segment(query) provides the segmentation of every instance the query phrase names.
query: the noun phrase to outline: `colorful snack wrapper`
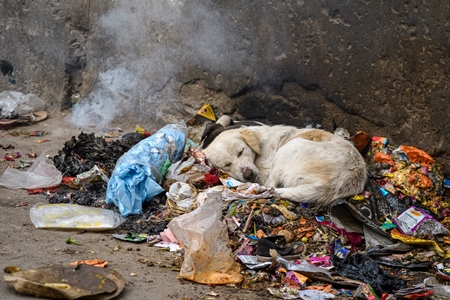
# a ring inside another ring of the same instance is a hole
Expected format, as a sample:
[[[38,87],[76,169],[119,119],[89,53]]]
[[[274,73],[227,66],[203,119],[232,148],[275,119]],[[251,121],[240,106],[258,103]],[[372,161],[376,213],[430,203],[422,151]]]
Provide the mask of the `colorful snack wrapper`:
[[[441,223],[436,220],[430,215],[424,212],[413,206],[406,210],[397,217],[393,219],[394,222],[402,233],[412,236],[417,237],[429,238],[435,235],[440,234],[447,234],[448,230]]]

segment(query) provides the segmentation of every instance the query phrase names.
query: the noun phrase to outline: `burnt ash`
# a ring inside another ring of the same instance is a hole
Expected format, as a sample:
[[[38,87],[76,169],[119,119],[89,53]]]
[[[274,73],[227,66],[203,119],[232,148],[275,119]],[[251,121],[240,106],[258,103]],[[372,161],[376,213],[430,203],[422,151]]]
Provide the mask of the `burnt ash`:
[[[105,201],[104,203],[107,187],[107,183],[102,181],[98,181],[100,182],[87,183],[79,190],[72,189],[68,188],[58,191],[48,195],[48,200],[50,204],[66,203],[79,204],[79,205],[100,207],[105,205]]]
[[[75,176],[79,174],[90,170],[96,165],[102,168],[106,171],[108,176],[110,176],[115,167],[117,160],[133,146],[143,139],[143,136],[137,133],[128,133],[123,136],[121,140],[116,140],[108,143],[103,137],[96,137],[94,133],[87,134],[82,132],[78,135],[78,139],[74,136],[68,141],[64,145],[63,149],[58,151],[58,154],[53,157],[53,161],[56,168],[62,172],[63,176]]]
[[[142,206],[142,213],[138,215],[129,215],[126,220],[118,229],[119,231],[124,232],[145,233],[149,235],[157,235],[166,229],[167,225],[171,220],[164,218],[164,213],[166,201],[165,193],[161,193],[149,201],[144,202]]]

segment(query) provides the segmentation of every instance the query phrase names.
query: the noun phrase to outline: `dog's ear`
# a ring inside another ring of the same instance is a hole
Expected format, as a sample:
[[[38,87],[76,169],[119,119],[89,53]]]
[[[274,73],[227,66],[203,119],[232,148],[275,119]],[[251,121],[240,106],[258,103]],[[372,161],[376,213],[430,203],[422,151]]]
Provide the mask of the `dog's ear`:
[[[249,129],[245,128],[240,130],[240,136],[255,153],[260,154],[261,154],[260,145],[260,141],[258,135],[253,131]]]
[[[217,130],[222,129],[222,131],[224,127],[220,124],[212,124],[210,123],[206,125],[203,133],[201,139],[201,141],[203,141],[213,132]]]

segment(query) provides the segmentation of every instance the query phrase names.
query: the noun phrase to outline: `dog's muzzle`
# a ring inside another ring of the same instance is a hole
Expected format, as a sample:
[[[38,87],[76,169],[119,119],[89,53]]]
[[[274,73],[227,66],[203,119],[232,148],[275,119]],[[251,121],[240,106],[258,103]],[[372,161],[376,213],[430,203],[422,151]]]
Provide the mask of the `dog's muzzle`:
[[[242,173],[245,180],[245,181],[250,182],[255,182],[257,175],[254,171],[247,167],[245,168],[244,168]]]

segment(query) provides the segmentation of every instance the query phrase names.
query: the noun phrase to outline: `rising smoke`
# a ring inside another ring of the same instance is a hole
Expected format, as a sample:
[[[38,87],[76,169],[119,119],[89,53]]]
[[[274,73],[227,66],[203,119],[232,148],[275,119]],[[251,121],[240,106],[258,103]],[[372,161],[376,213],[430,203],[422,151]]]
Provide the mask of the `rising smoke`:
[[[174,112],[183,113],[182,104],[177,99],[177,91],[173,83],[177,80],[177,74],[185,68],[194,67],[220,73],[244,72],[252,63],[247,55],[254,42],[245,37],[252,35],[249,29],[239,29],[236,23],[237,12],[224,15],[212,2],[188,3],[180,0],[158,1],[139,1],[116,1],[116,6],[99,18],[92,42],[95,49],[99,49],[103,61],[99,67],[98,83],[90,94],[73,107],[70,121],[80,127],[90,126],[94,123],[98,126],[107,126],[125,113],[136,113],[138,121],[144,118],[161,123],[169,121],[168,117]],[[234,49],[231,45],[241,45]]]

